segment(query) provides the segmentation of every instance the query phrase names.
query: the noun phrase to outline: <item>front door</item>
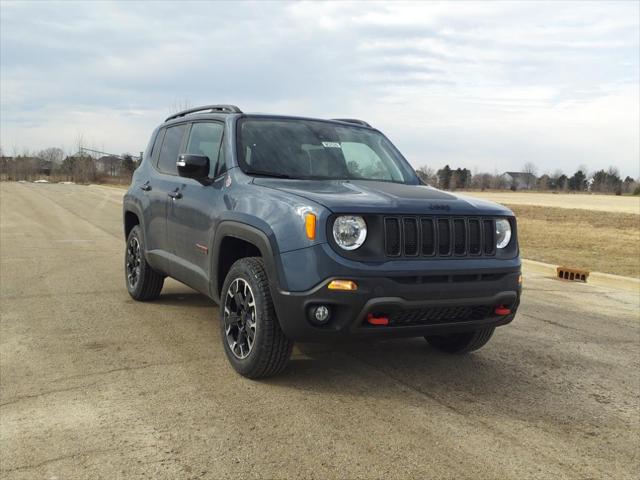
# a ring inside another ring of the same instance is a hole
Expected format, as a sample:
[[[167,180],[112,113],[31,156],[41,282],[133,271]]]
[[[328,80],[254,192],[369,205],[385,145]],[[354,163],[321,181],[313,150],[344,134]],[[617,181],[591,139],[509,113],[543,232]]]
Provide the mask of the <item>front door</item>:
[[[224,186],[224,156],[220,154],[224,128],[224,123],[212,121],[199,121],[192,124],[184,152],[194,154],[208,156],[210,164],[209,181],[202,182],[192,179],[180,177],[177,193],[170,202],[167,220],[169,243],[184,271],[178,273],[178,279],[195,286],[202,291],[207,291],[210,277],[210,250],[212,246],[213,234],[223,203],[222,193]]]

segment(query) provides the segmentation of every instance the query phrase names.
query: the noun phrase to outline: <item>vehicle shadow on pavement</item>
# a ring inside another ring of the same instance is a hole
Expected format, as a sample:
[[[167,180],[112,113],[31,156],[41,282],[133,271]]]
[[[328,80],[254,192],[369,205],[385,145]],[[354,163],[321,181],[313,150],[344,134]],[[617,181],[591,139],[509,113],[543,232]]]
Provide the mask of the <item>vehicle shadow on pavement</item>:
[[[334,385],[334,381],[327,383],[324,379],[333,376],[353,375],[370,377],[381,388],[386,382],[390,386],[409,385],[413,388],[425,386],[439,390],[454,388],[492,395],[500,388],[510,389],[515,388],[538,389],[542,386],[538,380],[530,378],[522,372],[514,372],[510,366],[490,352],[477,352],[466,355],[448,355],[431,348],[422,337],[389,340],[345,342],[333,345],[313,344],[296,344],[296,349],[287,370],[278,377],[269,380],[270,383],[297,388],[308,386],[313,389]],[[499,394],[504,398],[505,390]]]
[[[421,338],[342,343],[336,345],[298,344],[288,368],[278,376],[266,380],[269,384],[283,388],[357,398],[375,396],[405,404],[408,394],[413,398],[412,402],[432,401],[445,405],[457,402],[459,410],[471,412],[481,407],[519,420],[536,419],[546,422],[549,416],[547,406],[551,398],[556,398],[555,405],[563,405],[554,413],[561,418],[570,418],[575,413],[571,402],[566,402],[566,391],[562,391],[562,386],[549,383],[544,375],[532,374],[507,362],[500,352],[500,345],[488,346],[483,350],[465,355],[449,355],[434,350]]]

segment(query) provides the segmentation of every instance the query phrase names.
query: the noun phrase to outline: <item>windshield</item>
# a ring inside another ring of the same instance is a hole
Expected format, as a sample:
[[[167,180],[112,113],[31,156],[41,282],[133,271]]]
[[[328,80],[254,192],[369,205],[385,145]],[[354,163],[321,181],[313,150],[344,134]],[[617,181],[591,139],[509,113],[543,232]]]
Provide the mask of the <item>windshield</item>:
[[[390,142],[378,132],[368,129],[319,121],[294,119],[252,118],[244,118],[239,121],[238,130],[238,157],[242,170],[249,174],[300,179],[336,179],[369,180],[414,184],[418,183],[415,173]]]

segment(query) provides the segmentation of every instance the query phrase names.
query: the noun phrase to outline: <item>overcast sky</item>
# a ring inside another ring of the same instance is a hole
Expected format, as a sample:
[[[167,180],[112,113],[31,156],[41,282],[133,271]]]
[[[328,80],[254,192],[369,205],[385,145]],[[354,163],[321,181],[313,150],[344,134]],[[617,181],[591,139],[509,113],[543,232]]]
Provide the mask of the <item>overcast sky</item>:
[[[58,145],[70,151],[80,134],[95,148],[117,153],[143,151],[152,129],[180,104],[233,103],[245,111],[331,117],[361,117],[386,133],[415,167],[426,164],[438,168],[446,164],[491,172],[520,169],[527,160],[538,164],[540,173],[561,169],[568,173],[585,164],[590,171],[614,165],[625,175],[640,176],[640,2],[579,2],[341,3],[186,3],[11,2],[1,1],[0,141],[6,154]]]

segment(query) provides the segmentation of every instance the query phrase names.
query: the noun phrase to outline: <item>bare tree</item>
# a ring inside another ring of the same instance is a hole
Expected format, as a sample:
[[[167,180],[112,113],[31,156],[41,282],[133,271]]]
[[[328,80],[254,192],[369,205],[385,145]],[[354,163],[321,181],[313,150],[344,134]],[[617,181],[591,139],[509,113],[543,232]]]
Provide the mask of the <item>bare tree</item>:
[[[480,173],[476,172],[473,176],[471,182],[471,187],[475,189],[479,189],[483,191],[487,189],[491,188],[492,184],[494,180],[492,175],[488,173]]]
[[[416,173],[421,180],[427,184],[432,185],[437,184],[437,178],[434,169],[425,165],[424,165],[416,169]]]
[[[523,167],[523,172],[525,175],[525,183],[528,190],[535,185],[537,178],[537,167],[534,163],[530,162],[526,162]]]
[[[38,153],[38,157],[47,162],[52,162],[50,163],[56,165],[61,163],[64,157],[64,151],[60,148],[54,147],[50,147],[42,150]]]

